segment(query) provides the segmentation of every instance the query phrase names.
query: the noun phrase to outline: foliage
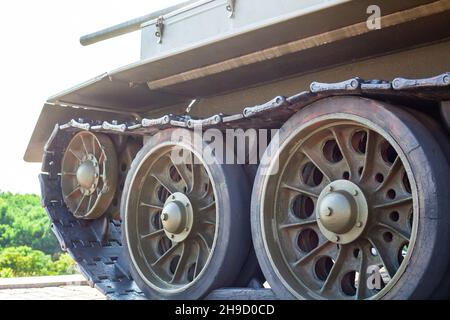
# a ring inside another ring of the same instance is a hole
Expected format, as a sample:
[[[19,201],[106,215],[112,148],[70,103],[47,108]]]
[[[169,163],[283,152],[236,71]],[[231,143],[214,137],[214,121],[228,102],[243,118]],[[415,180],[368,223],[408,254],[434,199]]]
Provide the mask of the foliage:
[[[24,195],[0,192],[0,278],[9,277],[51,275],[68,274],[74,273],[74,263],[70,256],[61,252],[58,242],[50,227],[50,220],[40,204],[40,198],[36,195]]]
[[[0,247],[22,246],[23,245],[28,246],[36,250],[40,250],[47,254],[54,254],[60,251],[59,245],[55,237],[50,228],[50,222],[47,215],[41,206],[39,197],[35,195],[23,195],[7,193],[0,193]]]
[[[41,251],[32,249],[32,248],[25,246],[21,246],[17,247],[12,247],[6,248],[0,251],[0,277],[15,277],[28,276],[53,275],[73,273],[74,269],[74,264],[72,259],[66,254],[61,255],[57,260],[53,261],[50,255],[47,255]]]

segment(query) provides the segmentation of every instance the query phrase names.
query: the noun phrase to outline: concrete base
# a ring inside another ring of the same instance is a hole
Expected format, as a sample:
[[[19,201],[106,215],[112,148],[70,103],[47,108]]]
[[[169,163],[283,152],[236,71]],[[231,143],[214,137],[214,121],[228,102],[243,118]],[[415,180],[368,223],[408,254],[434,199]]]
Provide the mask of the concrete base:
[[[53,276],[27,277],[13,278],[0,278],[0,290],[9,289],[32,288],[39,288],[52,287],[67,286],[72,285],[77,286],[88,285],[88,283],[82,275],[78,274],[74,274],[75,275]]]

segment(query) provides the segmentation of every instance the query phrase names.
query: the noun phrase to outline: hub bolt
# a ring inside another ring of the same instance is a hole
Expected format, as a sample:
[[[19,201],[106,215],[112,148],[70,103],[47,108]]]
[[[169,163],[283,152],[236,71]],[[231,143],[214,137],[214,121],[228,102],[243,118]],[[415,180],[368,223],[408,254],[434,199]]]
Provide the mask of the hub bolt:
[[[163,213],[162,218],[163,221],[167,221],[168,219],[168,214],[167,213]]]

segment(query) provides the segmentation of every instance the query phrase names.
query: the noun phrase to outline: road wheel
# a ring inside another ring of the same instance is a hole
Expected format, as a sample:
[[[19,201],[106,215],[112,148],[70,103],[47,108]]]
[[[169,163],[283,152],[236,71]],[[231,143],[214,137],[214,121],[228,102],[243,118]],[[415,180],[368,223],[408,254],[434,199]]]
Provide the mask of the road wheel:
[[[260,265],[271,287],[279,297],[286,299],[417,299],[429,297],[442,279],[449,261],[449,190],[447,186],[450,176],[449,166],[441,149],[426,127],[404,110],[385,103],[358,97],[334,97],[319,101],[293,115],[279,131],[278,146],[271,145],[262,160],[270,164],[268,169],[260,167],[253,189],[251,214],[253,240]]]
[[[82,219],[96,219],[103,215],[110,205],[116,190],[117,180],[117,157],[114,145],[109,137],[103,134],[97,134],[87,131],[81,131],[73,137],[66,148],[62,161],[61,180],[61,187],[65,203],[75,217]]]
[[[231,286],[238,277],[249,251],[251,241],[249,221],[249,192],[247,184],[239,181],[245,175],[240,166],[222,164],[221,160],[210,156],[207,161],[201,155],[209,152],[208,145],[194,143],[194,132],[183,129],[170,129],[161,132],[150,138],[134,159],[127,177],[121,203],[121,209],[123,224],[123,240],[133,279],[150,299],[200,299],[216,288]]]

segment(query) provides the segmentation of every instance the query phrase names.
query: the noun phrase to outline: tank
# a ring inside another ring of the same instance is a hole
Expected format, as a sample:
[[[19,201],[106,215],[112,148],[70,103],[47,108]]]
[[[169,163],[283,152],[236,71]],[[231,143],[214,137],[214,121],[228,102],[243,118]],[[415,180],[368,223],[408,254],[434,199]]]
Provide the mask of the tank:
[[[315,0],[200,0],[187,2],[81,37],[81,45],[89,45],[133,31],[141,31],[141,60],[103,74],[49,98],[44,104],[24,157],[28,162],[42,162],[41,184],[42,202],[52,221],[52,227],[63,249],[71,254],[84,276],[110,299],[429,299],[450,298],[450,215],[449,163],[450,93],[450,0],[373,1]]]

